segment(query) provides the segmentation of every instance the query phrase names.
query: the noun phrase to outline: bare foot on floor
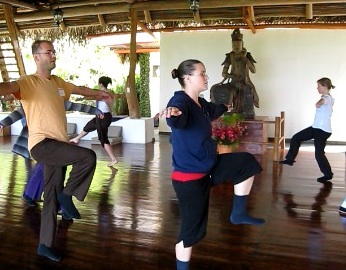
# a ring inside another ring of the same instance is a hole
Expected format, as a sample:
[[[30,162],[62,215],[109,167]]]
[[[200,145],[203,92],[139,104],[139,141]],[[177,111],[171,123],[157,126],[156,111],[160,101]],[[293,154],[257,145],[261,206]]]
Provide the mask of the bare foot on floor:
[[[78,144],[79,143],[79,139],[76,138],[78,137],[70,139],[70,143],[73,143]]]
[[[112,167],[114,165],[118,163],[118,161],[116,160],[112,160],[109,164],[108,162],[108,167]]]

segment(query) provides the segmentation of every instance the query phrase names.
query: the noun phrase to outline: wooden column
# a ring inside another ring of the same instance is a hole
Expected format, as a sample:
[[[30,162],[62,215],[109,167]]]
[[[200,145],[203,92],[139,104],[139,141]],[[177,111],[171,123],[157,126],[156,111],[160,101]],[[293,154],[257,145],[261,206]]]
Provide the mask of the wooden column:
[[[139,109],[138,99],[136,94],[135,83],[135,72],[137,59],[136,48],[137,21],[137,11],[133,9],[130,9],[131,17],[131,30],[130,53],[130,60],[129,75],[127,79],[126,90],[126,96],[128,105],[129,113],[130,118],[141,118],[140,112]]]

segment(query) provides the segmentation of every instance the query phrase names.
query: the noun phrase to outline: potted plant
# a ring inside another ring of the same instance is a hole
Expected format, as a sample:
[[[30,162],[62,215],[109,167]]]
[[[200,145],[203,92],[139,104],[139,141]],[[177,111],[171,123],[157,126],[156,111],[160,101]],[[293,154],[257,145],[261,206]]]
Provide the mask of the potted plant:
[[[226,152],[231,152],[233,148],[239,144],[239,138],[244,134],[246,130],[246,126],[241,122],[245,119],[242,114],[234,113],[226,113],[218,119],[212,122],[212,138],[217,142],[218,148],[218,153],[220,154]]]

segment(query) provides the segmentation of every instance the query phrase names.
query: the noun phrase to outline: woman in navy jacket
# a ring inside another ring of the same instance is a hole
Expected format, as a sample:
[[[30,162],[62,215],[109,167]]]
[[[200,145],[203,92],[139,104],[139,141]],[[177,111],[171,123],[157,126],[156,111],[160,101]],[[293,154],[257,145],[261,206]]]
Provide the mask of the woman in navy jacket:
[[[161,112],[161,116],[166,118],[167,124],[172,128],[171,139],[173,151],[173,163],[172,182],[178,199],[181,219],[180,231],[176,246],[176,261],[178,270],[189,269],[189,263],[192,251],[192,246],[198,242],[205,236],[208,216],[210,188],[215,185],[230,181],[234,184],[234,192],[233,209],[229,219],[234,224],[247,224],[258,225],[263,224],[264,220],[249,216],[246,209],[248,196],[254,180],[254,176],[263,170],[253,155],[244,152],[217,155],[217,146],[211,135],[211,122],[230,109],[225,105],[211,103],[200,97],[200,94],[208,88],[208,78],[205,67],[199,60],[190,59],[182,62],[177,69],[172,70],[173,79],[177,78],[183,90],[176,91],[168,103],[166,109]]]

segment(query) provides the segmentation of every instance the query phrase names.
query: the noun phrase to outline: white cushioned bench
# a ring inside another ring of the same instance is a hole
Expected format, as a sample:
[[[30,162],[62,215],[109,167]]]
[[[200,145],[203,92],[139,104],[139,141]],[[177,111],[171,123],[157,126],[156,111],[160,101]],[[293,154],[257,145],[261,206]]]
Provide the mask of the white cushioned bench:
[[[123,138],[122,135],[122,126],[109,126],[108,131],[108,138],[110,142],[110,145],[112,145],[116,144],[121,143]],[[91,144],[100,144],[100,142],[98,139],[98,137],[92,137],[91,140]]]
[[[77,136],[79,134],[75,131],[77,131],[77,124],[75,123],[67,123],[67,134],[69,138],[70,139],[71,139]]]

